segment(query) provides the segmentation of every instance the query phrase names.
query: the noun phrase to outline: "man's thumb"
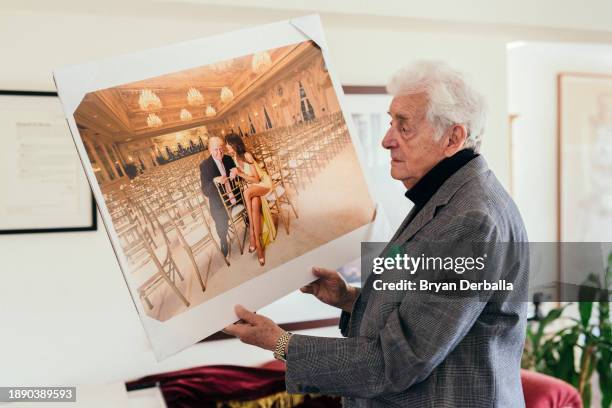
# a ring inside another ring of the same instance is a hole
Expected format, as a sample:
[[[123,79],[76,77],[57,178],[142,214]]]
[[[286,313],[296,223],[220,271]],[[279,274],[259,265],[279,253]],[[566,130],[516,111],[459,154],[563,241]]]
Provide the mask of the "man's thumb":
[[[313,273],[316,277],[321,278],[332,278],[336,276],[338,272],[327,269],[318,267],[314,267],[313,269]]]
[[[240,305],[236,305],[235,310],[236,315],[242,320],[248,323],[254,323],[256,319],[258,316],[254,313],[248,310],[242,306]]]

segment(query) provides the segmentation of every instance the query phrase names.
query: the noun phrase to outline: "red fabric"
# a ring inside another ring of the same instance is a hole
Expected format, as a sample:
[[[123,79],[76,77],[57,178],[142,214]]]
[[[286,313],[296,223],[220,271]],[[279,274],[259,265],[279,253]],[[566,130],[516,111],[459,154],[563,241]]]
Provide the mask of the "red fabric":
[[[144,377],[126,384],[127,389],[136,389],[154,385],[158,383],[169,408],[214,407],[217,402],[232,400],[252,400],[262,398],[285,390],[285,363],[275,360],[258,367],[249,367],[225,365],[205,366]],[[582,408],[580,395],[575,388],[559,379],[531,371],[521,370],[521,376],[526,408]],[[340,407],[339,399],[331,397],[324,397],[313,399],[308,398],[301,407]]]
[[[260,368],[268,369],[279,370],[284,372],[286,369],[286,363],[280,360],[272,360],[260,366]]]
[[[524,396],[525,398],[526,408],[582,408],[581,398],[577,390],[569,384],[559,379],[550,376],[535,372],[526,370],[521,370],[521,378]]]
[[[258,399],[285,390],[284,374],[285,368],[264,368],[221,365],[215,366],[205,366],[144,377],[126,384],[127,389],[137,389],[158,383],[168,406],[178,408],[215,406],[217,401]]]

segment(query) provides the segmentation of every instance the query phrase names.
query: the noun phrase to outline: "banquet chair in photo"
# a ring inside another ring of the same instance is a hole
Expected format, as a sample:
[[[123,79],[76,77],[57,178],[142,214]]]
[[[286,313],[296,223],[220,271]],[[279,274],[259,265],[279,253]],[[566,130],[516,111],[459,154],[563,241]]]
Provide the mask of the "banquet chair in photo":
[[[299,218],[298,214],[289,196],[287,187],[284,179],[282,166],[277,155],[264,162],[264,166],[272,181],[272,187],[270,192],[265,196],[271,212],[277,214],[282,222],[288,235],[289,235],[290,215],[288,209],[286,218],[283,214],[283,206],[286,205],[290,206],[296,219]]]
[[[284,180],[291,185],[294,191],[299,195],[299,191],[298,186],[303,188],[303,182],[300,176],[299,171],[298,162],[290,151],[291,150],[283,148],[278,151],[277,157],[280,161],[281,168],[283,175]]]
[[[176,283],[177,278],[183,281],[184,277],[180,272],[172,256],[170,243],[164,234],[165,241],[165,245],[161,245],[156,251],[142,238],[142,242],[149,256],[149,262],[131,274],[131,279],[136,282],[138,289],[139,297],[145,301],[150,311],[154,307],[149,297],[151,293],[163,284],[167,285],[186,307],[190,307],[190,303],[177,286]]]
[[[125,224],[116,229],[120,244],[129,263],[136,269],[137,269],[145,263],[147,262],[147,253],[145,243],[157,249],[157,246],[147,228],[143,228],[137,223],[131,223],[129,224]]]
[[[243,183],[238,176],[233,179],[228,179],[226,183],[219,183],[215,180],[215,185],[228,217],[228,241],[230,242],[229,249],[231,252],[231,242],[236,241],[239,247],[241,256],[243,254],[248,230],[248,216],[242,193],[243,189]],[[244,227],[244,235],[241,242],[239,235],[239,227],[241,223]]]
[[[187,212],[178,218],[168,217],[173,226],[176,231],[179,242],[181,246],[186,252],[203,292],[206,290],[206,285],[212,261],[214,254],[219,253],[221,257],[225,262],[227,266],[231,265],[224,255],[217,241],[213,238],[212,231],[208,222],[202,206],[198,206],[192,211]],[[208,250],[208,259],[205,272],[201,270],[196,261],[196,256],[201,252]]]
[[[312,163],[312,158],[311,154],[304,151],[304,141],[295,137],[293,140],[292,145],[288,147],[289,160],[288,162],[290,167],[298,172],[303,187],[305,179],[309,184],[314,176],[314,169]]]
[[[143,190],[144,191],[135,190],[132,198],[134,206],[142,217],[146,226],[150,226],[152,232],[155,233],[158,227],[155,218],[154,208],[158,208],[160,206],[157,204],[151,205],[152,198],[148,196],[147,192]]]
[[[141,229],[143,228],[143,224],[138,215],[138,211],[133,208],[127,200],[121,200],[121,206],[115,206],[111,211],[111,207],[109,205],[109,212],[114,226],[117,231],[120,231],[131,226],[135,224]]]
[[[315,161],[315,165],[317,166],[317,170],[321,170],[322,166],[327,164],[331,158],[331,156],[328,151],[325,150],[325,140],[326,132],[324,128],[322,128],[315,131],[311,137],[307,150],[312,156]]]

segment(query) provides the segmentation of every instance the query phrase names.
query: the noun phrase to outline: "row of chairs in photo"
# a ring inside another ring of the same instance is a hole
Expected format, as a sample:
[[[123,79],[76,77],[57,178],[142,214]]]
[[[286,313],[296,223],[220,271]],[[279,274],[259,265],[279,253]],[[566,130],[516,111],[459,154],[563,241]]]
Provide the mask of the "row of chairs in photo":
[[[318,119],[283,128],[279,128],[255,135],[248,139],[249,147],[258,161],[265,161],[272,157],[278,157],[283,171],[283,175],[294,188],[302,188],[343,148],[349,143],[349,136],[341,112]]]

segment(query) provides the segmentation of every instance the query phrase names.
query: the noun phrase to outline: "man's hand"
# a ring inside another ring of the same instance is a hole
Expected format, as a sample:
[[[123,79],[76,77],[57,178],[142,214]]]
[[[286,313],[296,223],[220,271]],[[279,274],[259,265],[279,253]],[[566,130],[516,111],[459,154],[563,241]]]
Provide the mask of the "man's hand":
[[[353,305],[358,295],[358,289],[347,284],[338,272],[322,268],[314,267],[313,274],[319,278],[315,281],[299,289],[304,293],[312,294],[324,303],[341,309],[351,314]]]
[[[214,178],[213,177],[213,181],[218,184],[224,184],[228,179],[228,177],[226,176],[218,176]]]
[[[249,311],[240,305],[236,305],[235,309],[236,315],[242,320],[227,327],[222,331],[228,334],[238,337],[242,342],[256,346],[267,350],[274,351],[279,338],[283,332],[281,328],[268,318]]]

